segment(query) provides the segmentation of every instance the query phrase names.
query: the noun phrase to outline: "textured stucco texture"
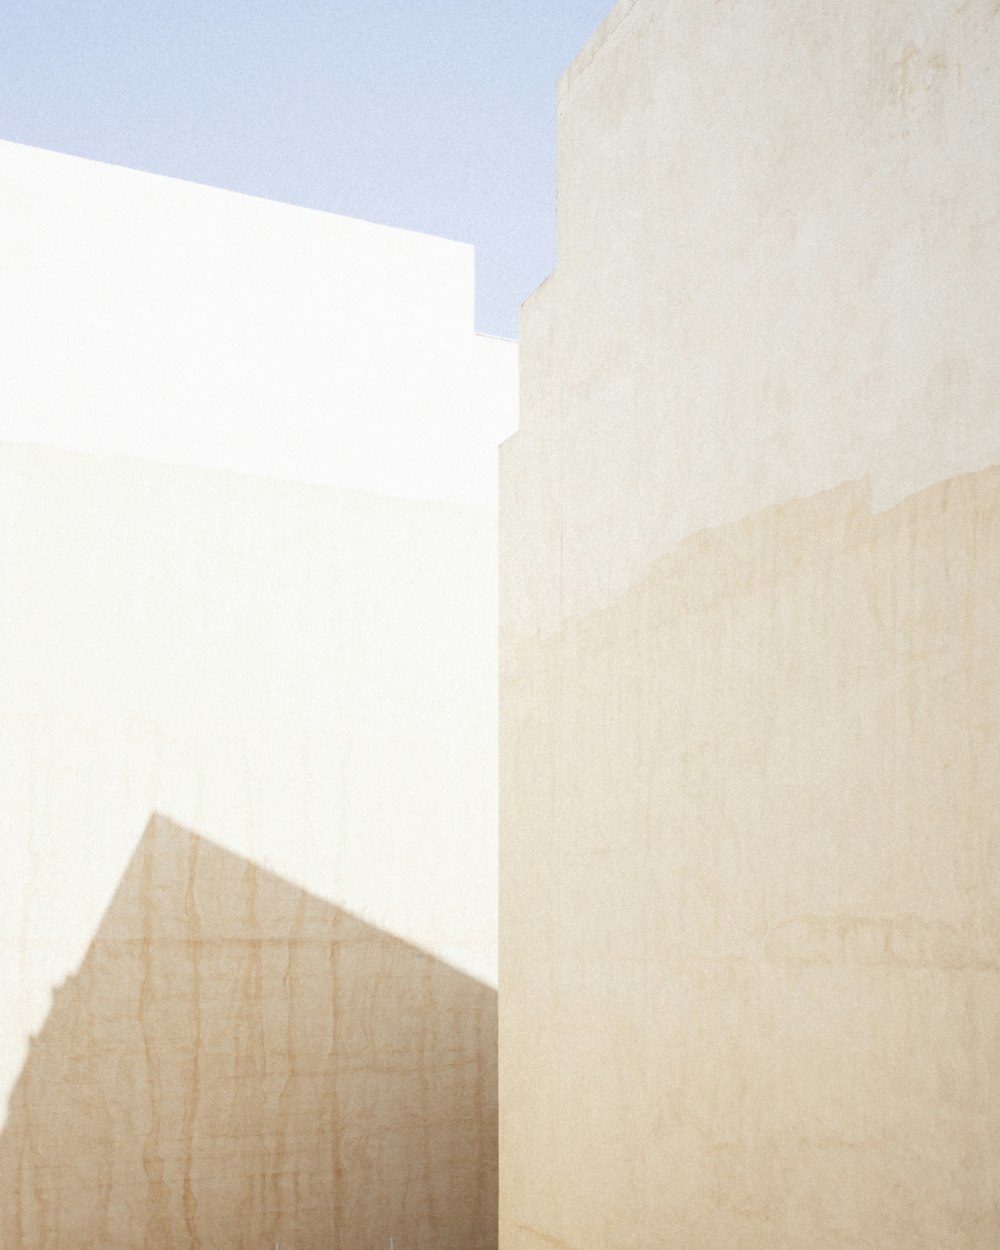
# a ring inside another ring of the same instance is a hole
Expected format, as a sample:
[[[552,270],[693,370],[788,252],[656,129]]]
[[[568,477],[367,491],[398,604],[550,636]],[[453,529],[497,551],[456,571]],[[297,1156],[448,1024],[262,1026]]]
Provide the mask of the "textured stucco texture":
[[[317,1250],[389,1245],[459,1250],[496,1244],[496,996],[493,990],[231,853],[157,816],[151,821],[77,974],[60,989],[16,1087],[0,1142],[4,1200],[0,1207],[0,1246],[11,1247],[229,1248],[286,1246]]]
[[[1000,1242],[1000,281],[998,6],[899,1],[870,5],[621,2],[560,84],[559,266],[522,312],[522,429],[501,447],[500,1243],[503,1250],[989,1250]]]
[[[489,1213],[496,1163],[487,1150],[489,1116],[496,1116],[495,1043],[488,1021],[495,942],[495,516],[479,509],[46,449],[0,448],[0,774],[0,824],[6,866],[0,884],[2,1133],[1,1250],[274,1246],[318,1250],[367,1244],[430,1250],[496,1244]],[[230,857],[201,856],[192,895],[185,870],[157,857],[149,890],[136,899],[135,848],[153,811],[186,825]],[[285,881],[256,913],[254,877]],[[305,896],[310,934],[299,942],[296,918]],[[284,1030],[304,1030],[298,1050],[287,1050]],[[127,937],[104,940],[123,916]]]

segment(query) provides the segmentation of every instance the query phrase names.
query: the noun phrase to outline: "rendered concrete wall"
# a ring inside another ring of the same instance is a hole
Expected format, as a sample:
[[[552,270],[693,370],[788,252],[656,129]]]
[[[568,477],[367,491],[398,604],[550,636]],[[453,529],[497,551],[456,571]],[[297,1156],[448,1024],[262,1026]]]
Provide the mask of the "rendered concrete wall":
[[[560,84],[559,265],[522,313],[522,426],[501,453],[501,1244],[505,1250],[601,1250],[991,1247],[1000,1235],[1000,617],[1000,218],[999,11],[993,3],[842,5],[622,2]]]
[[[1,1248],[249,1245],[433,1247],[495,1244],[496,815],[496,440],[514,424],[515,345],[473,334],[471,248],[0,144],[0,266],[3,272],[0,443],[0,943]],[[161,856],[137,896],[137,848],[154,812],[213,847],[194,875]],[[299,909],[313,919],[299,942]]]

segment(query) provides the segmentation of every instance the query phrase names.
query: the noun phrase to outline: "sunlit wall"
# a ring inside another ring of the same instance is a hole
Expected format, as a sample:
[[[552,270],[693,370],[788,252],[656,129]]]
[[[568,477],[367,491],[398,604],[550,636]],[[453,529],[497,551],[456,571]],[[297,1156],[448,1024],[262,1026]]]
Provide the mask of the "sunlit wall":
[[[515,423],[516,347],[472,332],[472,251],[466,246],[0,143],[3,302],[0,310],[0,830],[6,865],[0,886],[0,1087],[5,1103],[24,1066],[31,1035],[44,1035],[56,989],[79,970],[154,811],[228,852],[489,987],[496,979],[496,443]]]

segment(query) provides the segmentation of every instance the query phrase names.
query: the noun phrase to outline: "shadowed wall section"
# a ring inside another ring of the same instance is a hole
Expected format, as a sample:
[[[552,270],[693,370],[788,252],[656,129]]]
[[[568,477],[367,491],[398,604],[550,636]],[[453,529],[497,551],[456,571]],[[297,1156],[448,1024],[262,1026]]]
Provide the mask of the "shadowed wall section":
[[[572,621],[550,637],[506,635],[504,649],[501,1051],[501,1244],[508,1250],[727,1250],[994,1248],[1000,1223],[1000,673],[1000,468],[947,481],[875,516],[859,482],[692,537],[613,606]]]
[[[55,992],[52,1011],[17,1084],[0,1142],[0,1244],[4,1250],[98,1250],[220,1250],[281,1245],[284,1250],[381,1250],[394,1236],[396,1250],[488,1250],[496,1245],[496,993],[409,945],[160,817],[153,818],[77,975]]]

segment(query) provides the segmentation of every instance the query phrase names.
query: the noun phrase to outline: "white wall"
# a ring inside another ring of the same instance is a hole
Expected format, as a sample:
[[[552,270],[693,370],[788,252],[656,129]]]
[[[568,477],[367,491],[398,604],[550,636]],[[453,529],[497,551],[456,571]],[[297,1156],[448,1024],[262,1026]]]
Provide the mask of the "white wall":
[[[517,385],[515,344],[473,333],[473,248],[454,242],[7,143],[0,142],[0,437],[88,451],[125,453],[379,491],[409,497],[483,503],[495,501],[495,446],[513,427]]]
[[[492,985],[496,982],[496,441],[515,425],[516,345],[474,334],[470,247],[0,143],[0,747],[0,949],[0,1101],[5,1099],[59,984],[77,968],[153,809]]]

